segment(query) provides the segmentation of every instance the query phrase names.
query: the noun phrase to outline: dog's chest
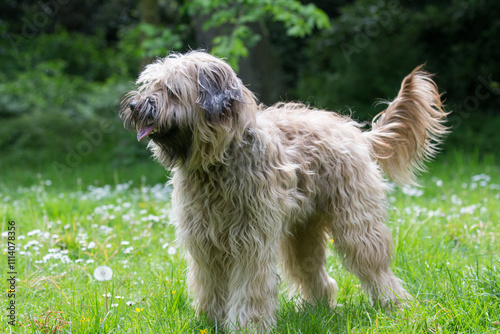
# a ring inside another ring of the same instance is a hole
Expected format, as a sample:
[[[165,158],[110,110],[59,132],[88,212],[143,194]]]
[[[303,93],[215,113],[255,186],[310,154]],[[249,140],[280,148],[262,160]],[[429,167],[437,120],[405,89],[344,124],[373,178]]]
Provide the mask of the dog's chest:
[[[182,211],[194,212],[206,221],[211,221],[211,224],[233,225],[240,221],[259,223],[264,220],[282,221],[285,214],[293,206],[291,192],[295,188],[290,186],[291,181],[284,178],[279,170],[248,162],[230,166],[226,165],[214,166],[208,171],[201,171],[187,175],[177,172],[174,178],[174,189],[173,206]]]

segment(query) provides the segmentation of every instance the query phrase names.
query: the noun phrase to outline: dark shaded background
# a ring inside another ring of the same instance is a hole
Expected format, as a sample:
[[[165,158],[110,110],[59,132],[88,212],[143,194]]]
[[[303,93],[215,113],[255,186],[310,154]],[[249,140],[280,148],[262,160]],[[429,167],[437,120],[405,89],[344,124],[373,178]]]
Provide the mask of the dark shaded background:
[[[132,164],[148,155],[142,144],[134,143],[134,136],[124,131],[117,115],[119,101],[122,94],[133,87],[133,82],[144,65],[156,57],[163,57],[169,52],[212,47],[214,38],[231,33],[232,24],[223,22],[217,27],[204,30],[204,25],[219,9],[203,12],[201,0],[192,2],[163,0],[119,0],[99,1],[50,0],[46,1],[4,1],[0,3],[0,166],[21,161],[27,166],[41,166],[61,161],[61,168],[70,165],[104,160],[115,165]],[[316,28],[302,37],[292,36],[288,27],[271,15],[262,15],[247,25],[251,32],[248,41],[249,56],[228,60],[237,62],[239,74],[264,103],[271,104],[281,99],[303,101],[317,107],[348,113],[360,121],[372,119],[383,107],[374,105],[378,98],[391,100],[397,92],[402,78],[419,64],[426,63],[426,69],[436,74],[436,80],[446,100],[453,132],[447,140],[445,151],[477,152],[481,154],[498,154],[500,139],[500,2],[496,0],[427,0],[423,1],[320,0],[302,1],[303,5],[313,4],[328,15],[331,27]],[[220,1],[220,11],[228,11],[233,5],[243,9],[262,5],[265,1]],[[68,155],[77,160],[67,162]]]

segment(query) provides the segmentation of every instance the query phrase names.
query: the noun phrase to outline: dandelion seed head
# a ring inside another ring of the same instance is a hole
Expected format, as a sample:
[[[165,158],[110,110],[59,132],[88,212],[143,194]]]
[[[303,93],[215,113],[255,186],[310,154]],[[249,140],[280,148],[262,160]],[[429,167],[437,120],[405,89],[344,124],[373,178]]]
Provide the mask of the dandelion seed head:
[[[111,280],[113,272],[112,273],[112,269],[106,266],[100,266],[95,269],[94,274],[95,279],[99,281],[106,281]]]

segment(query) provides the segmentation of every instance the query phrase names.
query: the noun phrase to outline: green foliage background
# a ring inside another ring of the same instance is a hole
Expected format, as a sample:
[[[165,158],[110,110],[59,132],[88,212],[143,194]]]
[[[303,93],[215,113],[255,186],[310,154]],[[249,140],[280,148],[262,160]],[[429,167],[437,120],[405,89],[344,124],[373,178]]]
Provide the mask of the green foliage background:
[[[163,57],[169,52],[209,47],[214,54],[225,57],[237,71],[242,59],[264,52],[276,58],[285,84],[277,94],[289,100],[300,100],[315,106],[351,114],[359,120],[368,120],[381,110],[374,104],[377,98],[390,99],[396,94],[401,79],[417,65],[425,63],[428,70],[437,74],[436,79],[447,101],[453,132],[446,147],[497,154],[500,138],[497,129],[500,125],[500,64],[500,3],[494,0],[400,1],[363,0],[307,1],[264,0],[170,1],[121,0],[73,2],[60,0],[34,3],[29,1],[9,1],[0,3],[0,152],[0,162],[3,166],[13,160],[35,166],[66,157],[82,140],[82,130],[96,129],[102,119],[113,121],[113,130],[83,158],[87,161],[104,160],[120,164],[146,158],[147,154],[141,145],[133,143],[133,138],[122,129],[117,114],[120,97],[129,89],[143,66],[156,57]],[[153,5],[156,20],[147,19],[144,8]],[[269,42],[264,50],[255,47],[264,40]],[[256,74],[266,81],[266,72]],[[262,101],[269,104],[277,101]]]

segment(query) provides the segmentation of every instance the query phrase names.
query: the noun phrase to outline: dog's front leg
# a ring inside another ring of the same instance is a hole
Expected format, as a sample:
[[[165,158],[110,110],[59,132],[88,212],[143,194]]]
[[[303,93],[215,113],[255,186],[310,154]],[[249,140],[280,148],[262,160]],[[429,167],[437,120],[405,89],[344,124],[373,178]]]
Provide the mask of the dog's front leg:
[[[245,328],[250,328],[260,331],[264,331],[270,326],[275,325],[275,314],[277,303],[279,278],[276,267],[278,248],[277,238],[267,235],[260,235],[258,228],[251,227],[247,222],[246,233],[242,232],[238,240],[234,240],[239,244],[237,253],[233,254],[229,274],[227,314],[225,324],[228,329],[238,330]]]
[[[208,317],[214,323],[221,322],[225,317],[225,309],[227,293],[227,280],[225,270],[222,264],[222,257],[215,253],[213,248],[207,247],[208,241],[204,239],[204,247],[188,247],[188,263],[187,282],[188,288],[191,293],[196,311],[198,316],[202,313]]]

